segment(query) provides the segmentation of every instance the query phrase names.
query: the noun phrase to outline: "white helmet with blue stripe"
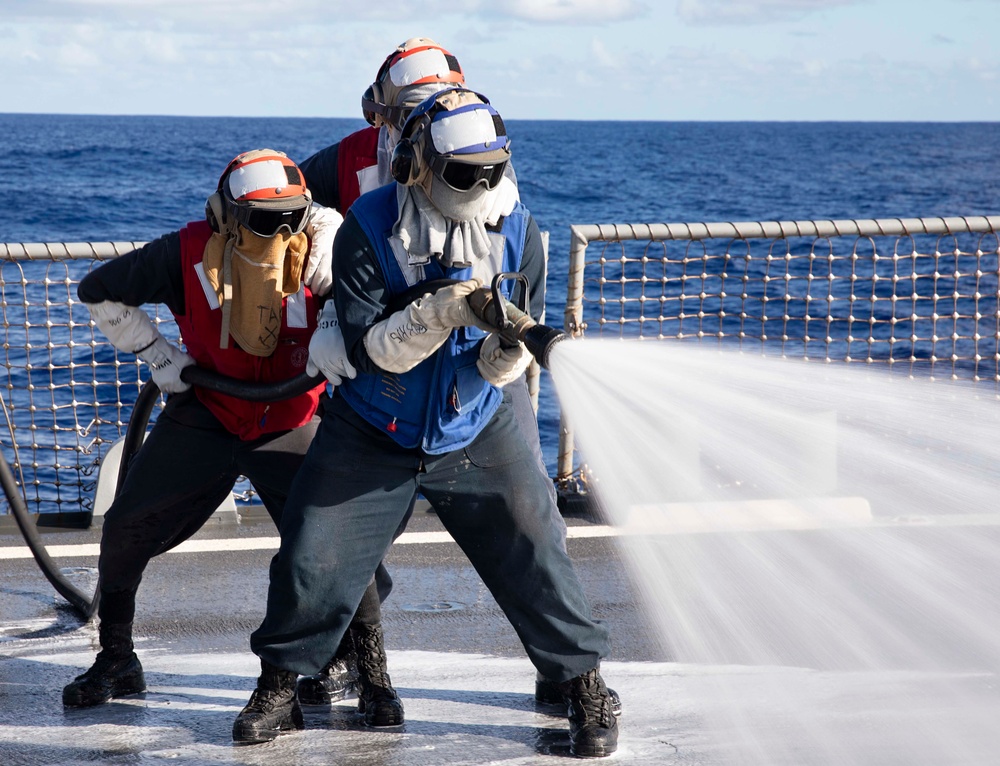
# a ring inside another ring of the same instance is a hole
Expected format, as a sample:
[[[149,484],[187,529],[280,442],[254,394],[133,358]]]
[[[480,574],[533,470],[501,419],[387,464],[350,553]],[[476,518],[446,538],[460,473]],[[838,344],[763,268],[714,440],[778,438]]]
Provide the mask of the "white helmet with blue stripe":
[[[500,183],[511,155],[510,143],[503,120],[485,96],[464,88],[451,88],[433,95],[415,107],[403,126],[401,137],[393,152],[391,166],[392,178],[406,186],[421,183],[430,173],[454,191],[467,192],[480,185],[491,191]]]

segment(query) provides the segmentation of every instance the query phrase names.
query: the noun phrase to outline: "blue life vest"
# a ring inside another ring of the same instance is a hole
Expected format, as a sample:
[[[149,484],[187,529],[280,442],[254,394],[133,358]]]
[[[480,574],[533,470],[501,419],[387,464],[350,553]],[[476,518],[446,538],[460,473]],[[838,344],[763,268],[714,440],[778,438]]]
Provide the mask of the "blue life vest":
[[[375,427],[388,434],[403,448],[419,448],[427,454],[441,454],[462,448],[472,442],[494,415],[502,400],[502,391],[481,378],[476,365],[485,332],[473,326],[455,329],[440,349],[406,373],[360,373],[354,379],[344,380],[338,390],[351,407]],[[476,276],[483,277],[485,285],[494,273],[519,271],[529,217],[527,210],[519,201],[511,214],[504,219],[499,233],[489,232],[494,244],[493,263],[488,276],[480,268],[445,268],[435,259],[420,267],[408,267],[410,282],[390,243],[391,231],[397,219],[396,184],[390,184],[360,197],[351,209],[376,254],[387,289],[385,303],[390,306],[393,298],[417,284],[442,278],[466,280]],[[502,288],[508,299],[514,285],[508,281]]]

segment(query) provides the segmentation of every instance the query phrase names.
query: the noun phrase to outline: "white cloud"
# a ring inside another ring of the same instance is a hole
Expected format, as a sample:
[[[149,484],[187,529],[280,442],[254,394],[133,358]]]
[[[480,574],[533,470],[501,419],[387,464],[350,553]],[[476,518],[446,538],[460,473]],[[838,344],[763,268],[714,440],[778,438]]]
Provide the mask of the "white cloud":
[[[879,119],[922,120],[940,118],[967,120],[992,119],[997,110],[990,95],[1000,72],[1000,64],[982,57],[979,61],[957,60],[950,66],[917,57],[910,60],[891,59],[877,52],[857,53],[841,59],[819,51],[809,55],[784,50],[765,55],[734,48],[721,50],[708,46],[675,46],[657,52],[617,50],[603,41],[581,47],[572,61],[545,54],[529,60],[515,78],[516,88],[500,83],[487,91],[509,120],[521,116],[551,119],[780,120],[852,120]],[[969,99],[969,91],[978,87],[984,97]]]
[[[276,16],[274,0],[242,0],[237,4],[226,0],[0,0],[0,14],[6,22],[35,19],[68,20],[88,19],[169,20],[226,20],[235,27],[249,23],[274,27],[301,21],[304,17],[319,16],[332,22],[389,21],[397,22],[447,16],[488,19],[503,18],[532,22],[575,24],[603,23],[627,20],[647,12],[648,6],[639,0],[466,0],[459,11],[452,0],[426,0],[418,4],[408,0],[385,0],[375,3],[365,0],[285,0],[281,5],[281,14]]]
[[[397,43],[416,34],[434,38],[458,55],[471,86],[490,96],[507,119],[873,119],[926,117],[929,107],[912,94],[940,93],[957,119],[995,119],[1000,100],[992,96],[1000,71],[989,30],[996,27],[998,1],[972,0],[954,5],[968,10],[963,23],[940,29],[939,13],[903,13],[909,0],[549,0],[466,0],[460,7],[452,0],[381,0],[284,0],[279,24],[273,0],[243,0],[234,13],[232,0],[0,0],[0,71],[4,72],[5,108],[11,111],[65,111],[98,113],[231,114],[359,117],[359,97],[385,56]],[[805,17],[807,24],[764,23],[746,31],[734,23]],[[866,51],[879,51],[886,59],[882,64],[862,59]]]
[[[634,0],[507,0],[496,3],[495,8],[499,14],[534,22],[580,24],[603,23],[628,20],[643,14],[647,9],[645,5]]]
[[[801,62],[802,71],[808,76],[816,78],[822,77],[829,69],[827,62],[820,60],[805,60]]]
[[[51,23],[96,20],[135,22],[148,26],[161,22],[182,22],[197,26],[204,23],[222,23],[235,28],[254,26],[260,29],[277,29],[319,17],[329,22],[357,21],[402,20],[421,18],[422,13],[435,14],[454,9],[442,0],[431,0],[420,4],[399,0],[385,0],[379,4],[364,0],[286,0],[279,5],[271,0],[241,0],[237,3],[227,0],[0,0],[0,17],[7,23],[45,19]]]
[[[56,53],[55,61],[60,66],[68,70],[75,70],[99,68],[102,59],[91,47],[79,42],[71,42],[60,47]]]
[[[591,52],[595,62],[601,66],[612,70],[620,68],[620,63],[614,55],[608,49],[607,45],[600,38],[593,38],[591,41]]]
[[[677,8],[678,16],[687,23],[698,25],[762,24],[770,22],[796,20],[804,17],[811,13],[831,8],[858,4],[862,0],[679,0]]]

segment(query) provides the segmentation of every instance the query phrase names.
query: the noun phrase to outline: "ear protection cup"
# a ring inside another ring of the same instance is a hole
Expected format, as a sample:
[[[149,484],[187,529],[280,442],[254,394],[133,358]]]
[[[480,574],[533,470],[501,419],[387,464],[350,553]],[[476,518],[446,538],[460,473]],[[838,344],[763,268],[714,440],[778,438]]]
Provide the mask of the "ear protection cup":
[[[225,222],[224,209],[221,194],[217,191],[208,197],[206,201],[205,210],[206,219],[213,231],[220,234],[222,226]]]
[[[400,139],[394,148],[390,162],[390,172],[394,180],[405,186],[413,185],[422,174],[423,168],[421,153],[418,147],[418,143],[426,128],[430,123],[432,115],[425,113],[415,117],[404,124]]]
[[[390,163],[390,171],[393,179],[402,185],[407,186],[413,185],[419,176],[420,164],[417,152],[410,139],[402,139],[394,148]]]
[[[381,91],[377,83],[374,83],[367,88],[362,97],[362,113],[367,123],[373,127],[378,128],[385,124],[385,119],[383,115],[383,111]]]
[[[206,220],[214,232],[221,233],[226,222],[224,202],[222,196],[223,184],[233,168],[237,166],[245,153],[231,160],[219,178],[216,191],[206,199],[205,212]]]
[[[385,99],[380,83],[388,76],[388,71],[399,52],[399,48],[387,57],[378,70],[375,80],[364,93],[362,97],[362,111],[367,122],[373,127],[379,128],[386,124],[386,120],[383,114]]]

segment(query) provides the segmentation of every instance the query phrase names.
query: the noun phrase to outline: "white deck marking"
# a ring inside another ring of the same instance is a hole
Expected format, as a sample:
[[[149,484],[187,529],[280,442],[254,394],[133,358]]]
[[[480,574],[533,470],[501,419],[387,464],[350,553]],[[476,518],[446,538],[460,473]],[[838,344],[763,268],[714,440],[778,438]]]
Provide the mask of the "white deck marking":
[[[196,553],[246,550],[278,550],[280,537],[274,536],[236,539],[206,539],[188,540],[167,553]],[[53,558],[97,556],[99,552],[99,543],[67,545],[48,545],[47,551]],[[444,531],[403,533],[394,544],[428,544],[453,542],[451,535]],[[620,530],[607,526],[590,526],[586,527],[569,527],[568,536],[572,538],[609,537],[620,535]],[[25,546],[0,546],[0,560],[22,559],[31,558],[31,551]]]
[[[871,528],[876,527],[955,527],[1000,525],[1000,513],[923,515],[873,518],[866,499],[845,497],[792,502],[779,500],[749,501],[726,503],[670,503],[634,507],[625,526],[596,525],[568,526],[566,535],[572,539],[618,537],[635,535],[658,536],[682,534],[741,532],[775,529]],[[246,538],[220,538],[188,540],[167,553],[198,553],[228,551],[278,550],[279,536]],[[99,554],[99,543],[47,546],[47,553],[54,558],[95,557]],[[406,532],[395,541],[396,545],[452,543],[453,539],[447,531]],[[24,545],[0,546],[0,560],[32,558],[29,549]]]

